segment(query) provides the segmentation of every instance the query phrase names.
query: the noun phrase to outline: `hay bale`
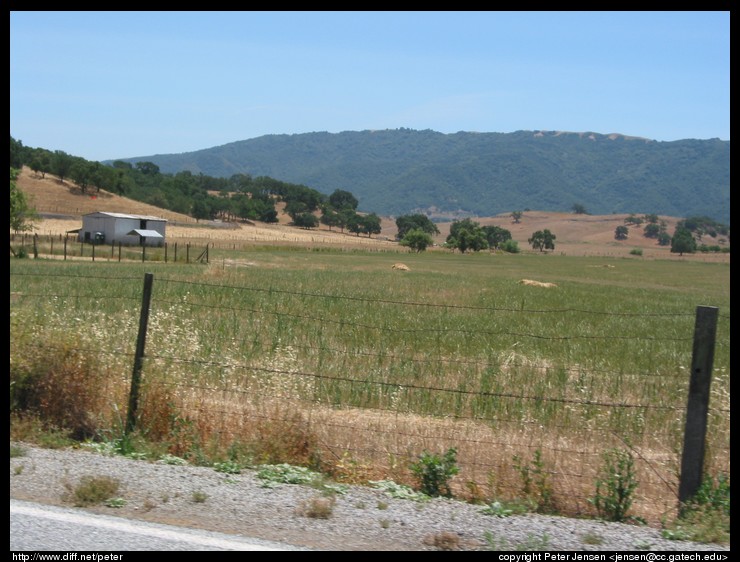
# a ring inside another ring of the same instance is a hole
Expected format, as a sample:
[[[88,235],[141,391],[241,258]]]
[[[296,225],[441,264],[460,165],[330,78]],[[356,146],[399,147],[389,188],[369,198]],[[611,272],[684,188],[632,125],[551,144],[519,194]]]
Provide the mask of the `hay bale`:
[[[540,287],[547,288],[553,288],[558,286],[554,283],[546,282],[541,282],[533,280],[527,279],[521,279],[518,283],[523,285]]]
[[[392,269],[397,270],[406,271],[410,271],[409,267],[402,263],[395,263],[392,267]]]

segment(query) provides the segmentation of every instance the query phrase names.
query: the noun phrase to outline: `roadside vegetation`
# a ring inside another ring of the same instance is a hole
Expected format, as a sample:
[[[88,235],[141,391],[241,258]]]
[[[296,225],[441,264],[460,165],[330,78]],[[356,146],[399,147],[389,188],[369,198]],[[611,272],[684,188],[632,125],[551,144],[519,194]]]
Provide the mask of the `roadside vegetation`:
[[[77,441],[105,444],[116,453],[152,459],[179,459],[225,471],[251,466],[288,464],[309,468],[341,482],[391,481],[419,493],[425,490],[480,503],[499,516],[524,510],[608,518],[610,513],[670,526],[675,519],[675,500],[665,482],[676,483],[695,309],[700,304],[720,307],[706,473],[716,479],[729,472],[729,377],[729,265],[662,261],[611,260],[609,268],[593,267],[594,259],[530,255],[423,253],[415,258],[412,271],[400,274],[390,269],[396,257],[374,253],[262,247],[248,252],[219,251],[213,265],[61,262],[57,260],[11,260],[11,435],[14,440],[65,446]],[[136,432],[123,433],[144,271],[153,271],[155,280]],[[605,450],[635,451],[633,504],[610,507],[610,483],[600,472]],[[517,283],[523,277],[557,282],[557,289],[530,288]],[[218,257],[238,256],[256,264],[248,268],[223,267]]]

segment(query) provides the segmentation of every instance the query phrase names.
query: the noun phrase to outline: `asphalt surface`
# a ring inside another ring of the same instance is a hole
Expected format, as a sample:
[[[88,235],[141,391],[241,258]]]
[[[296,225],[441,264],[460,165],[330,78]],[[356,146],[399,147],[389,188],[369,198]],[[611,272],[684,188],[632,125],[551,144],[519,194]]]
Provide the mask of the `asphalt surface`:
[[[141,551],[274,551],[301,550],[293,546],[238,536],[140,521],[123,518],[93,514],[70,509],[17,500],[10,500],[10,551],[85,551],[102,552]]]

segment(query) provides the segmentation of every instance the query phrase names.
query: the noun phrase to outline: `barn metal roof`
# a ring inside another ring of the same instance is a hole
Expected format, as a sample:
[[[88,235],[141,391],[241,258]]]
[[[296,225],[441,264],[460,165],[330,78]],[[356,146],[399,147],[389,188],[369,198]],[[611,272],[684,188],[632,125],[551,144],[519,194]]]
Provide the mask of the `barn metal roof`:
[[[99,215],[103,215],[112,217],[117,218],[125,218],[141,220],[154,220],[163,222],[167,222],[167,219],[161,217],[142,215],[138,215],[121,213],[113,212],[98,211],[96,212],[88,213],[82,216]]]
[[[164,238],[161,233],[154,230],[144,229],[135,229],[130,232],[126,235],[138,235],[143,237],[160,238]]]

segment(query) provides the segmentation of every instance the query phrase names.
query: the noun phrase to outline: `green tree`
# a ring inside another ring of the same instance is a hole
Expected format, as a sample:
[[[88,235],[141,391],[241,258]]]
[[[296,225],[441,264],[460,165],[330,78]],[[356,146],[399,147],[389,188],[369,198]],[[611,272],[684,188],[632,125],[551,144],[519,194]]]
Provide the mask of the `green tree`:
[[[16,169],[21,169],[24,163],[24,149],[22,141],[14,139],[11,134],[10,139],[10,167]]]
[[[512,211],[511,216],[516,224],[520,223],[523,213],[522,211]]]
[[[547,249],[554,250],[555,246],[554,241],[557,237],[547,229],[534,232],[532,237],[528,239],[528,243],[535,249],[541,250],[541,252]]]
[[[576,203],[572,207],[573,212],[576,214],[588,214],[584,205]]]
[[[659,218],[657,214],[645,214],[643,218],[649,224],[657,224],[659,220]]]
[[[311,212],[307,205],[303,201],[295,200],[291,200],[286,203],[284,210],[284,212],[290,216],[294,223],[296,222],[298,216],[306,213]]]
[[[400,216],[395,220],[398,231],[395,237],[401,241],[409,231],[417,229],[432,235],[440,233],[437,226],[424,214],[416,213],[418,214],[412,214]]]
[[[624,219],[625,224],[632,224],[636,226],[640,226],[643,222],[643,218],[637,217],[634,213]]]
[[[207,220],[211,218],[211,209],[208,200],[205,196],[200,196],[202,197],[195,198],[192,205],[191,214],[195,219],[200,220],[200,219]]]
[[[315,228],[319,223],[319,219],[312,213],[308,212],[304,212],[294,217],[294,225],[298,227],[306,229]]]
[[[337,226],[341,227],[340,228],[341,232],[346,228],[352,232],[355,232],[349,228],[350,224],[359,226],[359,216],[354,209],[345,208],[337,212],[338,217]]]
[[[677,227],[671,241],[671,253],[677,253],[681,256],[685,253],[695,253],[697,245],[691,231],[686,228]]]
[[[450,228],[450,233],[446,240],[446,245],[451,248],[455,249],[459,249],[462,254],[469,250],[478,251],[488,248],[488,243],[485,232],[478,222],[473,221],[472,219],[467,218],[453,222]]]
[[[482,227],[486,237],[488,244],[491,249],[499,249],[504,242],[513,239],[510,231],[501,227],[489,225]]]
[[[45,173],[50,169],[50,156],[48,152],[43,150],[37,150],[34,154],[29,165],[32,170],[38,175],[40,174],[42,179],[45,177]]]
[[[93,165],[88,161],[81,158],[73,158],[73,163],[68,172],[70,177],[81,189],[82,193],[86,193],[88,185],[89,185],[93,177]]]
[[[659,245],[662,246],[667,246],[671,244],[672,238],[666,231],[661,231],[658,235],[657,240]]]
[[[381,224],[381,220],[379,216],[375,213],[371,213],[361,218],[362,220],[363,232],[367,234],[369,238],[374,234],[378,234],[382,231]]]
[[[103,165],[98,162],[93,163],[91,183],[96,186],[96,190],[98,193],[102,189],[111,192],[115,190],[117,179],[117,171],[110,167]]]
[[[643,232],[644,237],[651,238],[657,238],[661,231],[661,227],[656,223],[650,222],[644,227]]]
[[[10,167],[10,229],[16,232],[20,232],[32,230],[34,221],[38,220],[38,216],[34,208],[31,206],[25,193],[18,188],[16,181],[18,172]]]
[[[159,166],[151,162],[146,161],[136,162],[136,169],[140,171],[142,174],[149,175],[154,175],[159,174],[160,170]]]
[[[404,237],[399,243],[400,245],[405,246],[418,253],[425,251],[428,246],[432,245],[433,240],[430,234],[421,229],[414,229],[407,232]]]
[[[348,215],[347,223],[346,224],[349,231],[358,235],[367,233],[369,238],[373,234],[377,234],[381,232],[381,221],[379,216],[374,213],[367,215],[362,215],[352,212],[352,215]],[[350,209],[346,209],[343,211],[347,211]]]
[[[349,231],[356,234],[358,236],[362,232],[364,227],[361,216],[353,211],[351,215],[347,215],[346,226]]]
[[[336,189],[329,197],[329,204],[335,209],[340,210],[338,209],[350,208],[356,211],[359,202],[353,194],[344,190]]]
[[[628,238],[629,228],[623,225],[621,225],[616,227],[614,236],[616,240],[625,240]]]
[[[74,162],[74,158],[65,152],[57,149],[52,156],[51,167],[51,172],[57,175],[62,183],[64,182],[64,178],[67,177]]]
[[[339,226],[340,220],[339,213],[329,206],[328,206],[323,209],[321,219],[320,217],[320,222],[328,227],[331,232],[332,227]]]

